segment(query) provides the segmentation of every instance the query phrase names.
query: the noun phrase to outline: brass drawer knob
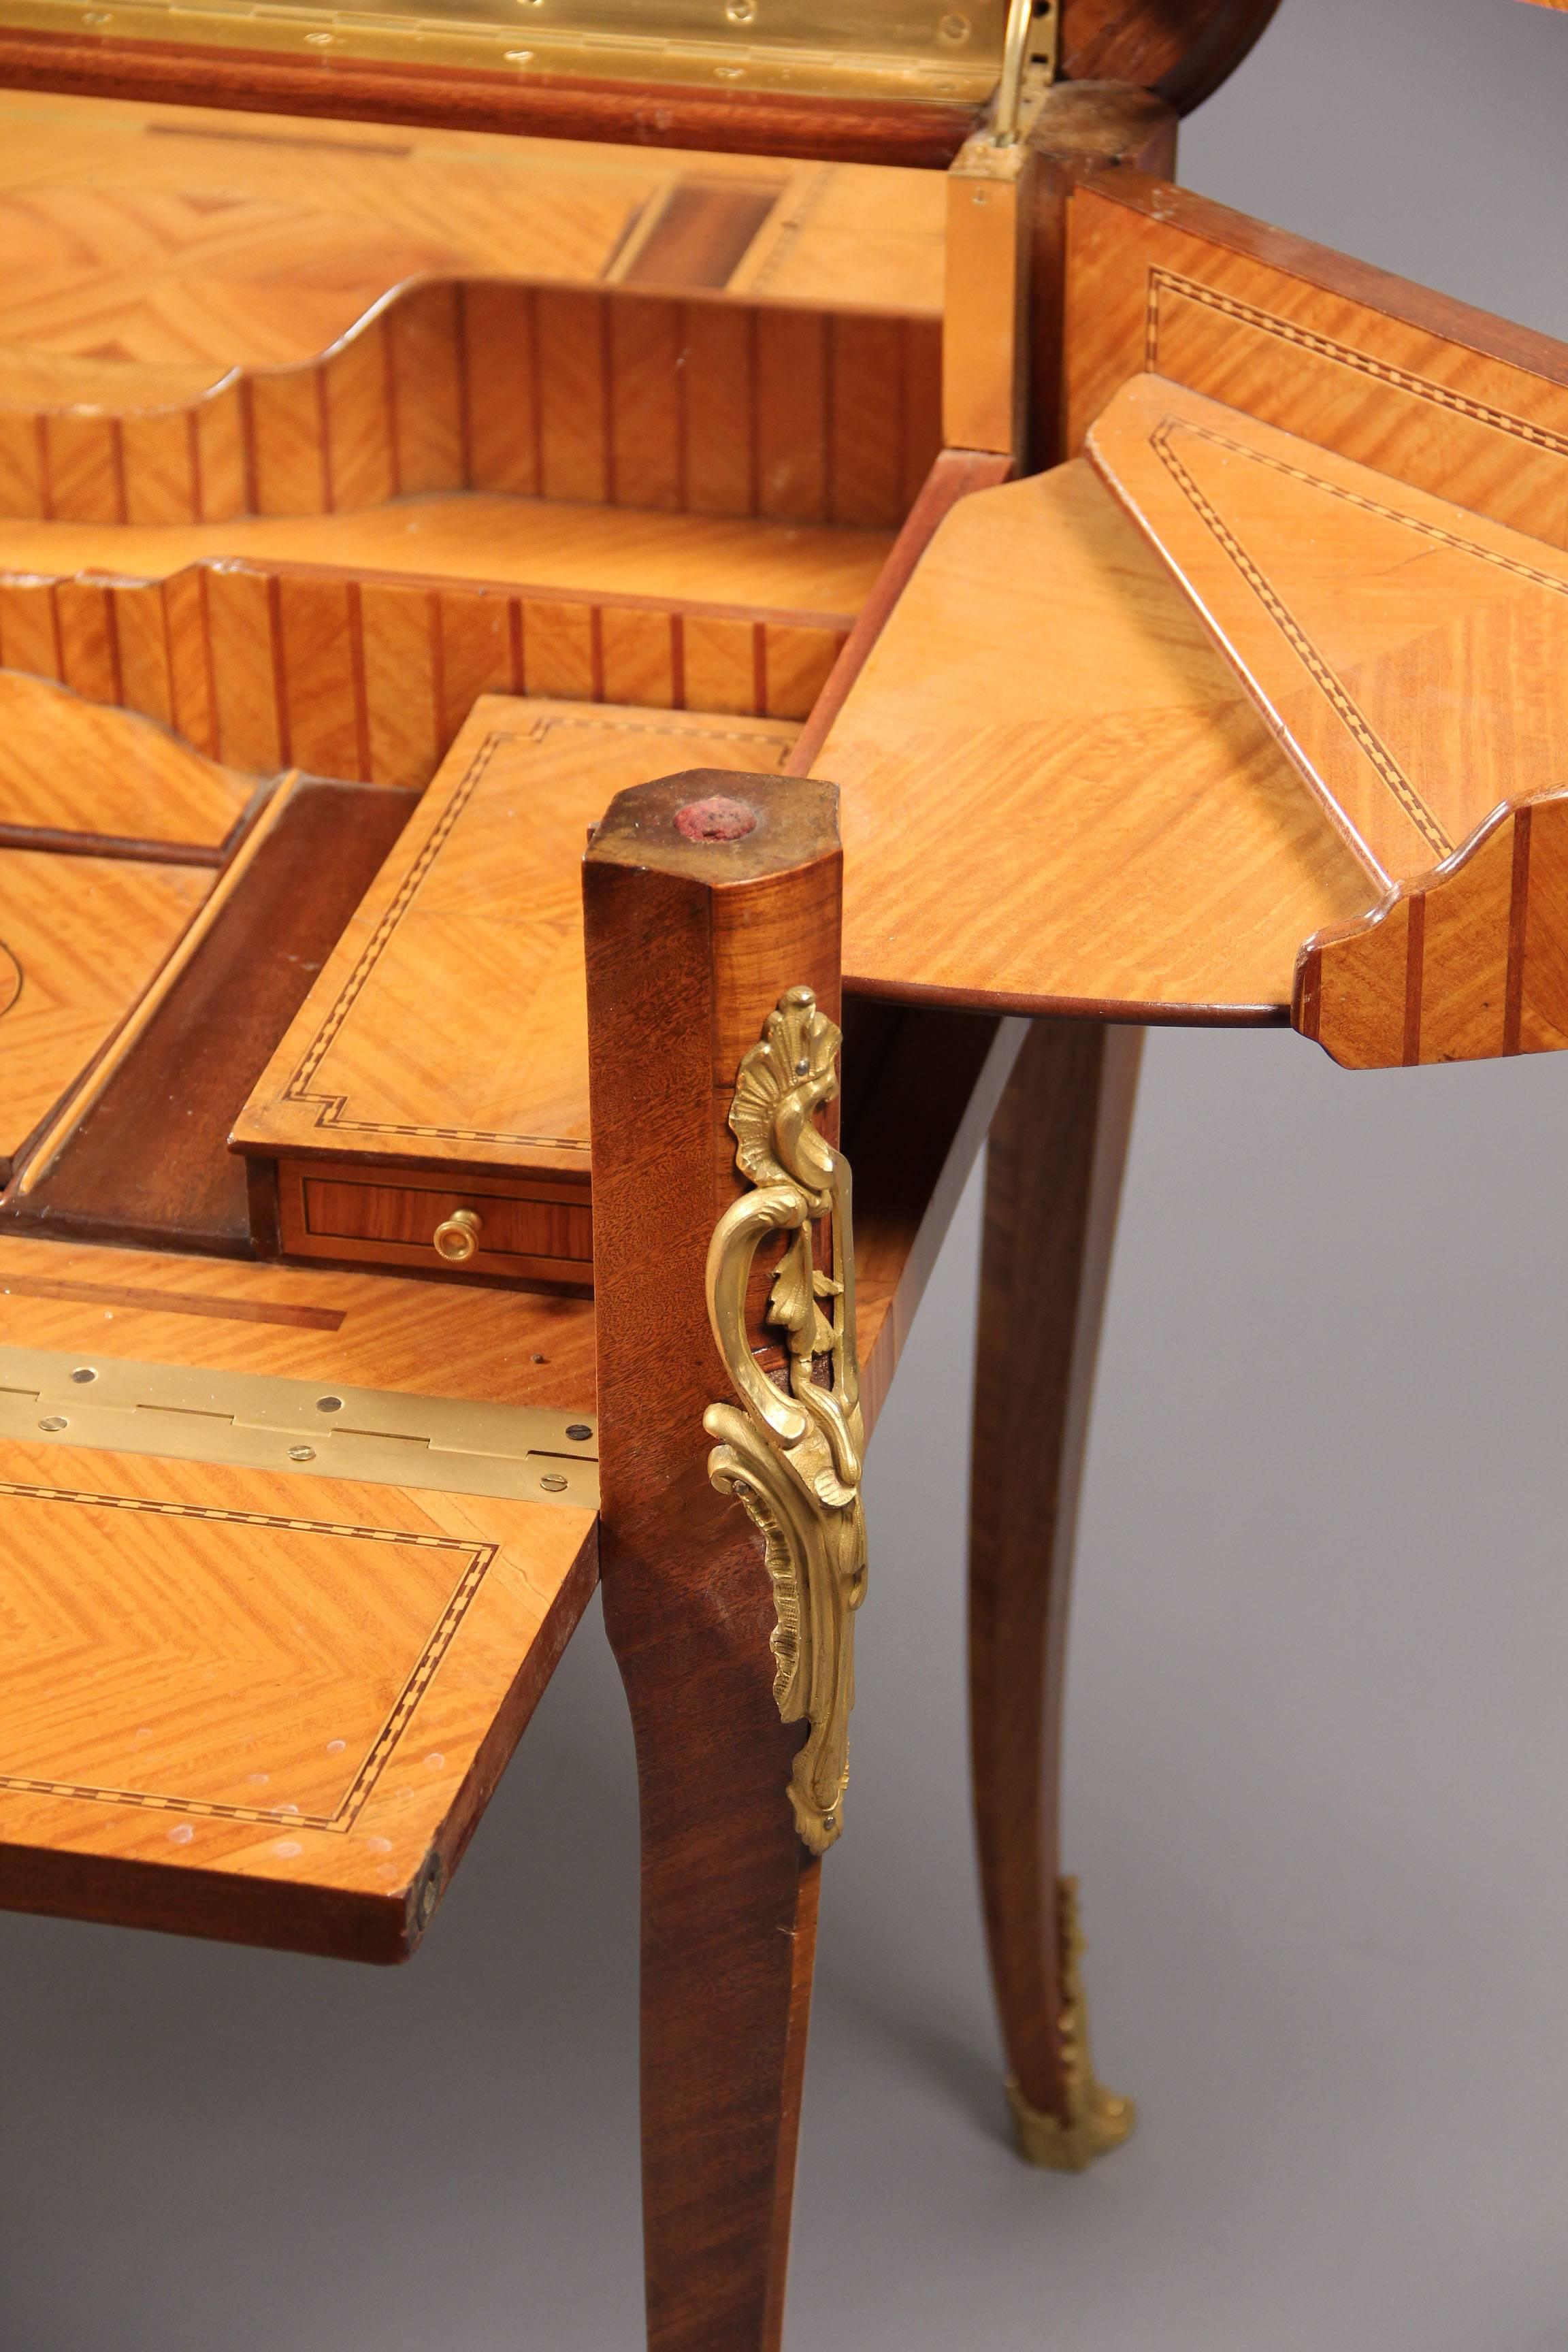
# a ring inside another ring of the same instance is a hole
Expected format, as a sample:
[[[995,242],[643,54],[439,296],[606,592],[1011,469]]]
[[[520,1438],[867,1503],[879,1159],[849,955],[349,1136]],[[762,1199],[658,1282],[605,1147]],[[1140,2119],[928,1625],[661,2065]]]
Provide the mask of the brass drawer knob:
[[[470,1210],[463,1209],[454,1213],[438,1224],[433,1237],[433,1244],[437,1255],[447,1262],[457,1264],[470,1260],[479,1249],[481,1223],[480,1215]]]

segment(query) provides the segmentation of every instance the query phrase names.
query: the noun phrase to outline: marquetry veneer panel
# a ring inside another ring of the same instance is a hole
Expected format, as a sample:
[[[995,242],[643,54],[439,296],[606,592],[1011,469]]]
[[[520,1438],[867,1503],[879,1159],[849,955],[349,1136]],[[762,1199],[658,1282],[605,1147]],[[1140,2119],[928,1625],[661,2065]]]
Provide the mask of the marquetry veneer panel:
[[[1069,446],[1075,449],[1118,387],[1141,372],[1157,373],[1430,493],[1562,547],[1568,546],[1568,361],[1561,346],[1140,174],[1121,173],[1074,191],[1070,212],[1067,334]]]
[[[1300,941],[1331,922],[1363,912],[1374,885],[1326,819],[1169,572],[1091,468],[1083,463],[962,499],[936,533],[830,729],[813,770],[839,784],[845,855],[844,961],[846,986],[869,993],[1011,1012],[1089,1013],[1139,1020],[1283,1020]]]
[[[199,868],[19,849],[0,849],[0,1182],[8,1178],[20,1148],[132,1011],[200,906],[214,878]]]
[[[258,787],[256,779],[216,765],[162,727],[76,695],[37,675],[0,668],[0,839],[16,831],[109,837],[132,845],[179,845],[216,854],[246,811]]]
[[[0,1303],[7,1340],[28,1348],[108,1352],[150,1361],[573,1412],[593,1409],[595,1391],[594,1310],[588,1300],[475,1285],[458,1288],[377,1270],[233,1259],[42,1239],[0,1229]]]
[[[0,1670],[0,1904],[375,1960],[404,1958],[417,1942],[593,1586],[595,1520],[590,1511],[12,1443],[0,1448],[0,1597],[8,1633]]]
[[[1568,560],[1560,551],[1154,376],[1125,385],[1090,431],[1089,454],[1152,542],[1247,683],[1275,733],[1380,887],[1426,871],[1451,855],[1501,801],[1568,777]]]

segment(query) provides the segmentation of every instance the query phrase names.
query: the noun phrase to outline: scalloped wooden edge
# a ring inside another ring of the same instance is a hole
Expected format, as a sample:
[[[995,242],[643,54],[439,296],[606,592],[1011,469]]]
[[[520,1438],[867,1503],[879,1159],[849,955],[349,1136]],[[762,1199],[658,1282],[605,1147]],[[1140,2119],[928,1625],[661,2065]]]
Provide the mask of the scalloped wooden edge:
[[[255,774],[297,765],[318,774],[422,789],[481,692],[500,692],[804,720],[847,641],[851,616],[321,565],[210,558],[160,579],[0,574],[0,660],[7,667],[54,679],[88,700],[137,711],[170,728],[208,758]]]
[[[913,313],[778,305],[697,290],[677,294],[519,279],[427,277],[392,289],[326,351],[301,363],[234,370],[192,400],[145,406],[0,404],[0,516],[79,523],[153,526],[353,510],[421,492],[468,489],[641,508],[888,530],[900,525],[940,449],[941,320]]]
[[[1295,972],[1291,1024],[1345,1068],[1370,1069],[1501,1057],[1568,1047],[1568,788],[1520,797],[1495,809],[1452,856],[1428,873],[1394,887],[1364,918],[1316,933],[1300,950]]]

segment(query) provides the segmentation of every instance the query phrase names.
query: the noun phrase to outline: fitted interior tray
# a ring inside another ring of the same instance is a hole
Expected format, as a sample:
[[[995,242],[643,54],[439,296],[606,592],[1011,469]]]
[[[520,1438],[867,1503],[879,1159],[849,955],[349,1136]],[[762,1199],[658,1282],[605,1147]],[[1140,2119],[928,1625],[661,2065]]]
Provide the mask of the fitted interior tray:
[[[587,831],[623,786],[688,769],[776,772],[789,757],[799,730],[778,720],[483,697],[348,925],[235,1124],[232,1145],[249,1160],[256,1244],[293,1255],[579,1286],[592,1279],[587,1021],[581,909],[581,861]]]

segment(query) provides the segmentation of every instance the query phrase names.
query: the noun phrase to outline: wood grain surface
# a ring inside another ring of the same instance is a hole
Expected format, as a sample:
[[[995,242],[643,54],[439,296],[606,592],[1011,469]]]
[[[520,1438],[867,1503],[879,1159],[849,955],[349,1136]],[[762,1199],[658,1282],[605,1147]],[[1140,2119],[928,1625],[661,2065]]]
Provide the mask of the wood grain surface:
[[[938,1253],[1027,1034],[1023,1021],[846,998],[842,1140],[854,1174],[857,1257],[857,1319],[861,1363],[861,1395],[868,1436],[874,1431]]]
[[[858,613],[827,678],[815,700],[785,770],[790,774],[808,774],[841,709],[940,522],[960,499],[1008,479],[1015,467],[1012,457],[995,452],[950,449],[942,452],[889,552],[871,593]]]
[[[38,1239],[0,1229],[0,1290],[6,1338],[15,1344],[60,1350],[99,1351],[151,1361],[562,1410],[593,1409],[595,1391],[593,1307],[587,1302],[476,1285],[460,1289],[386,1273],[288,1265]]]
[[[0,1905],[371,1960],[403,1959],[417,1943],[594,1585],[594,1517],[584,1511],[9,1442],[0,1451],[6,1538],[0,1580],[9,1633],[0,1678]]]
[[[0,218],[11,263],[0,291],[0,399],[153,406],[208,389],[231,369],[300,362],[326,351],[399,285],[428,274],[720,288],[941,315],[941,179],[897,167],[791,163],[432,130],[402,137],[348,121],[314,127],[286,116],[268,121],[206,110],[98,102],[0,90]],[[739,255],[732,252],[738,205],[755,226]]]
[[[188,564],[250,559],[275,565],[321,566],[635,597],[852,611],[869,591],[892,534],[847,526],[799,526],[752,518],[651,513],[584,501],[455,494],[415,497],[350,516],[243,519],[226,525],[152,529],[0,521],[0,572],[48,577],[89,572],[163,578]]]
[[[406,495],[468,488],[679,511],[896,529],[940,446],[940,323],[926,317],[766,306],[716,295],[679,298],[630,287],[590,287],[428,278],[391,294],[321,355],[279,369],[234,368],[194,402],[121,407],[14,396],[0,408],[0,514],[65,522],[154,526],[353,511]]]
[[[642,2121],[649,2345],[655,2352],[776,2352],[780,2333],[820,1868],[798,1839],[786,1791],[800,1727],[781,1724],[773,1695],[774,1606],[757,1532],[708,1482],[701,1414],[725,1386],[704,1303],[704,1264],[715,1223],[741,1190],[726,1119],[740,1060],[786,987],[810,985],[830,1018],[838,1014],[839,862],[831,787],[754,776],[730,788],[760,815],[751,835],[725,842],[685,842],[673,821],[683,800],[704,797],[706,780],[689,776],[620,795],[605,816],[584,866],[595,1194],[595,1275],[603,1447],[601,1544],[606,1626],[627,1690],[637,1748],[643,1859]]]
[[[1179,112],[1186,114],[1214,92],[1243,60],[1275,15],[1279,0],[1184,0],[1173,7],[1163,0],[1142,0],[1130,7],[1124,0],[1061,0],[1059,71],[1071,79],[1129,84],[1152,90]]]
[[[648,776],[693,765],[752,772],[783,768],[796,730],[772,722],[485,697],[479,700],[447,759],[352,917],[233,1128],[234,1147],[249,1154],[357,1158],[371,1164],[559,1175],[586,1182],[589,1155],[588,1049],[581,907],[583,844],[618,791]],[[472,1270],[503,1273],[480,1250]]]
[[[196,868],[0,848],[0,1182],[8,1178],[31,1136],[134,1006],[207,894],[213,877]]]
[[[1137,377],[1118,394],[1089,435],[1089,456],[1151,540],[1242,677],[1280,742],[1379,887],[1425,872],[1452,853],[1502,799],[1549,788],[1568,773],[1568,709],[1560,685],[1568,663],[1568,555],[1156,377]]]
[[[1562,547],[1568,546],[1568,347],[1131,171],[1102,174],[1072,194],[1069,235],[1068,434],[1074,450],[1121,384],[1141,373],[1157,373],[1391,477]]]
[[[0,208],[10,262],[0,295],[0,389],[14,401],[16,374],[28,362],[61,361],[81,372],[58,380],[78,397],[148,404],[209,387],[231,369],[303,362],[331,346],[387,294],[411,278],[433,272],[516,275],[584,282],[600,278],[646,210],[658,204],[689,168],[685,158],[435,131],[400,138],[348,121],[317,129],[293,119],[250,120],[215,110],[94,102],[8,89],[0,93]],[[711,179],[771,177],[783,188],[788,167],[709,165]]]
[[[304,781],[277,804],[218,887],[208,928],[150,1005],[143,1023],[96,1090],[73,1106],[65,1127],[45,1138],[0,1206],[0,1220],[74,1238],[179,1244],[243,1256],[251,1247],[244,1167],[226,1148],[228,1131],[258,1075],[409,813],[407,795],[374,787]],[[142,877],[157,869],[125,866],[115,874]]]
[[[885,309],[940,320],[942,310],[945,191],[942,173],[894,167],[819,163],[795,166],[785,188],[726,284],[730,293],[771,300]]]
[[[807,549],[738,546],[733,569],[716,547],[694,568],[671,548],[625,566],[605,557],[603,575],[616,581],[695,572],[710,584],[794,586],[851,589],[850,610],[813,610],[552,586],[512,588],[502,579],[445,579],[376,569],[380,547],[362,541],[363,570],[221,560],[157,580],[89,581],[0,574],[0,659],[32,675],[59,677],[85,698],[121,702],[174,729],[209,756],[262,772],[295,763],[320,774],[418,788],[428,781],[480,694],[496,691],[797,720],[810,710],[848,635],[854,601],[874,583],[885,537],[857,533],[825,583]],[[479,518],[470,518],[457,553],[496,562],[505,551],[472,543]],[[438,546],[386,546],[392,562],[438,558]],[[788,533],[784,526],[709,526],[725,534]],[[580,548],[562,569],[594,574]]]
[[[1071,1573],[1095,1368],[1142,1034],[1094,1024],[1044,1021],[1033,1024],[990,1132],[983,1244],[970,1510],[969,1663],[976,1832],[991,1964],[1010,2074],[1037,2111],[1069,2122],[1058,1909],[1062,1717]]]
[[[840,782],[847,863],[846,984],[870,993],[1015,1012],[1074,1011],[1139,1020],[1278,1020],[1285,1017],[1300,942],[1326,923],[1365,911],[1369,882],[1281,751],[1168,572],[1089,469],[1080,465],[961,499],[935,535],[828,735],[815,767]]]
[[[1064,80],[1054,86],[1029,136],[1035,157],[1027,294],[1028,382],[1025,472],[1053,466],[1070,454],[1066,441],[1067,310],[1068,281],[1068,219],[1073,188],[1093,174],[1133,169],[1165,181],[1175,178],[1178,121],[1173,109],[1151,92],[1124,83]]]
[[[1363,920],[1326,932],[1306,944],[1298,970],[1294,1022],[1345,1067],[1373,1068],[1561,1050],[1568,1040],[1568,802],[1559,790],[1499,807],[1456,855],[1426,877],[1395,887]]]
[[[10,669],[0,669],[0,828],[26,827],[217,848],[229,837],[258,791],[258,778],[216,765],[164,728],[64,690],[54,682]]]
[[[595,1409],[595,1309],[584,1298],[473,1283],[453,1286],[338,1265],[302,1266],[36,1238],[0,1225],[0,1291],[6,1338],[22,1346],[117,1354],[154,1361],[565,1410]],[[874,1427],[942,1239],[1020,1041],[1020,1024],[861,1000],[846,1002],[845,1134],[855,1149],[858,1331],[867,1428]]]

